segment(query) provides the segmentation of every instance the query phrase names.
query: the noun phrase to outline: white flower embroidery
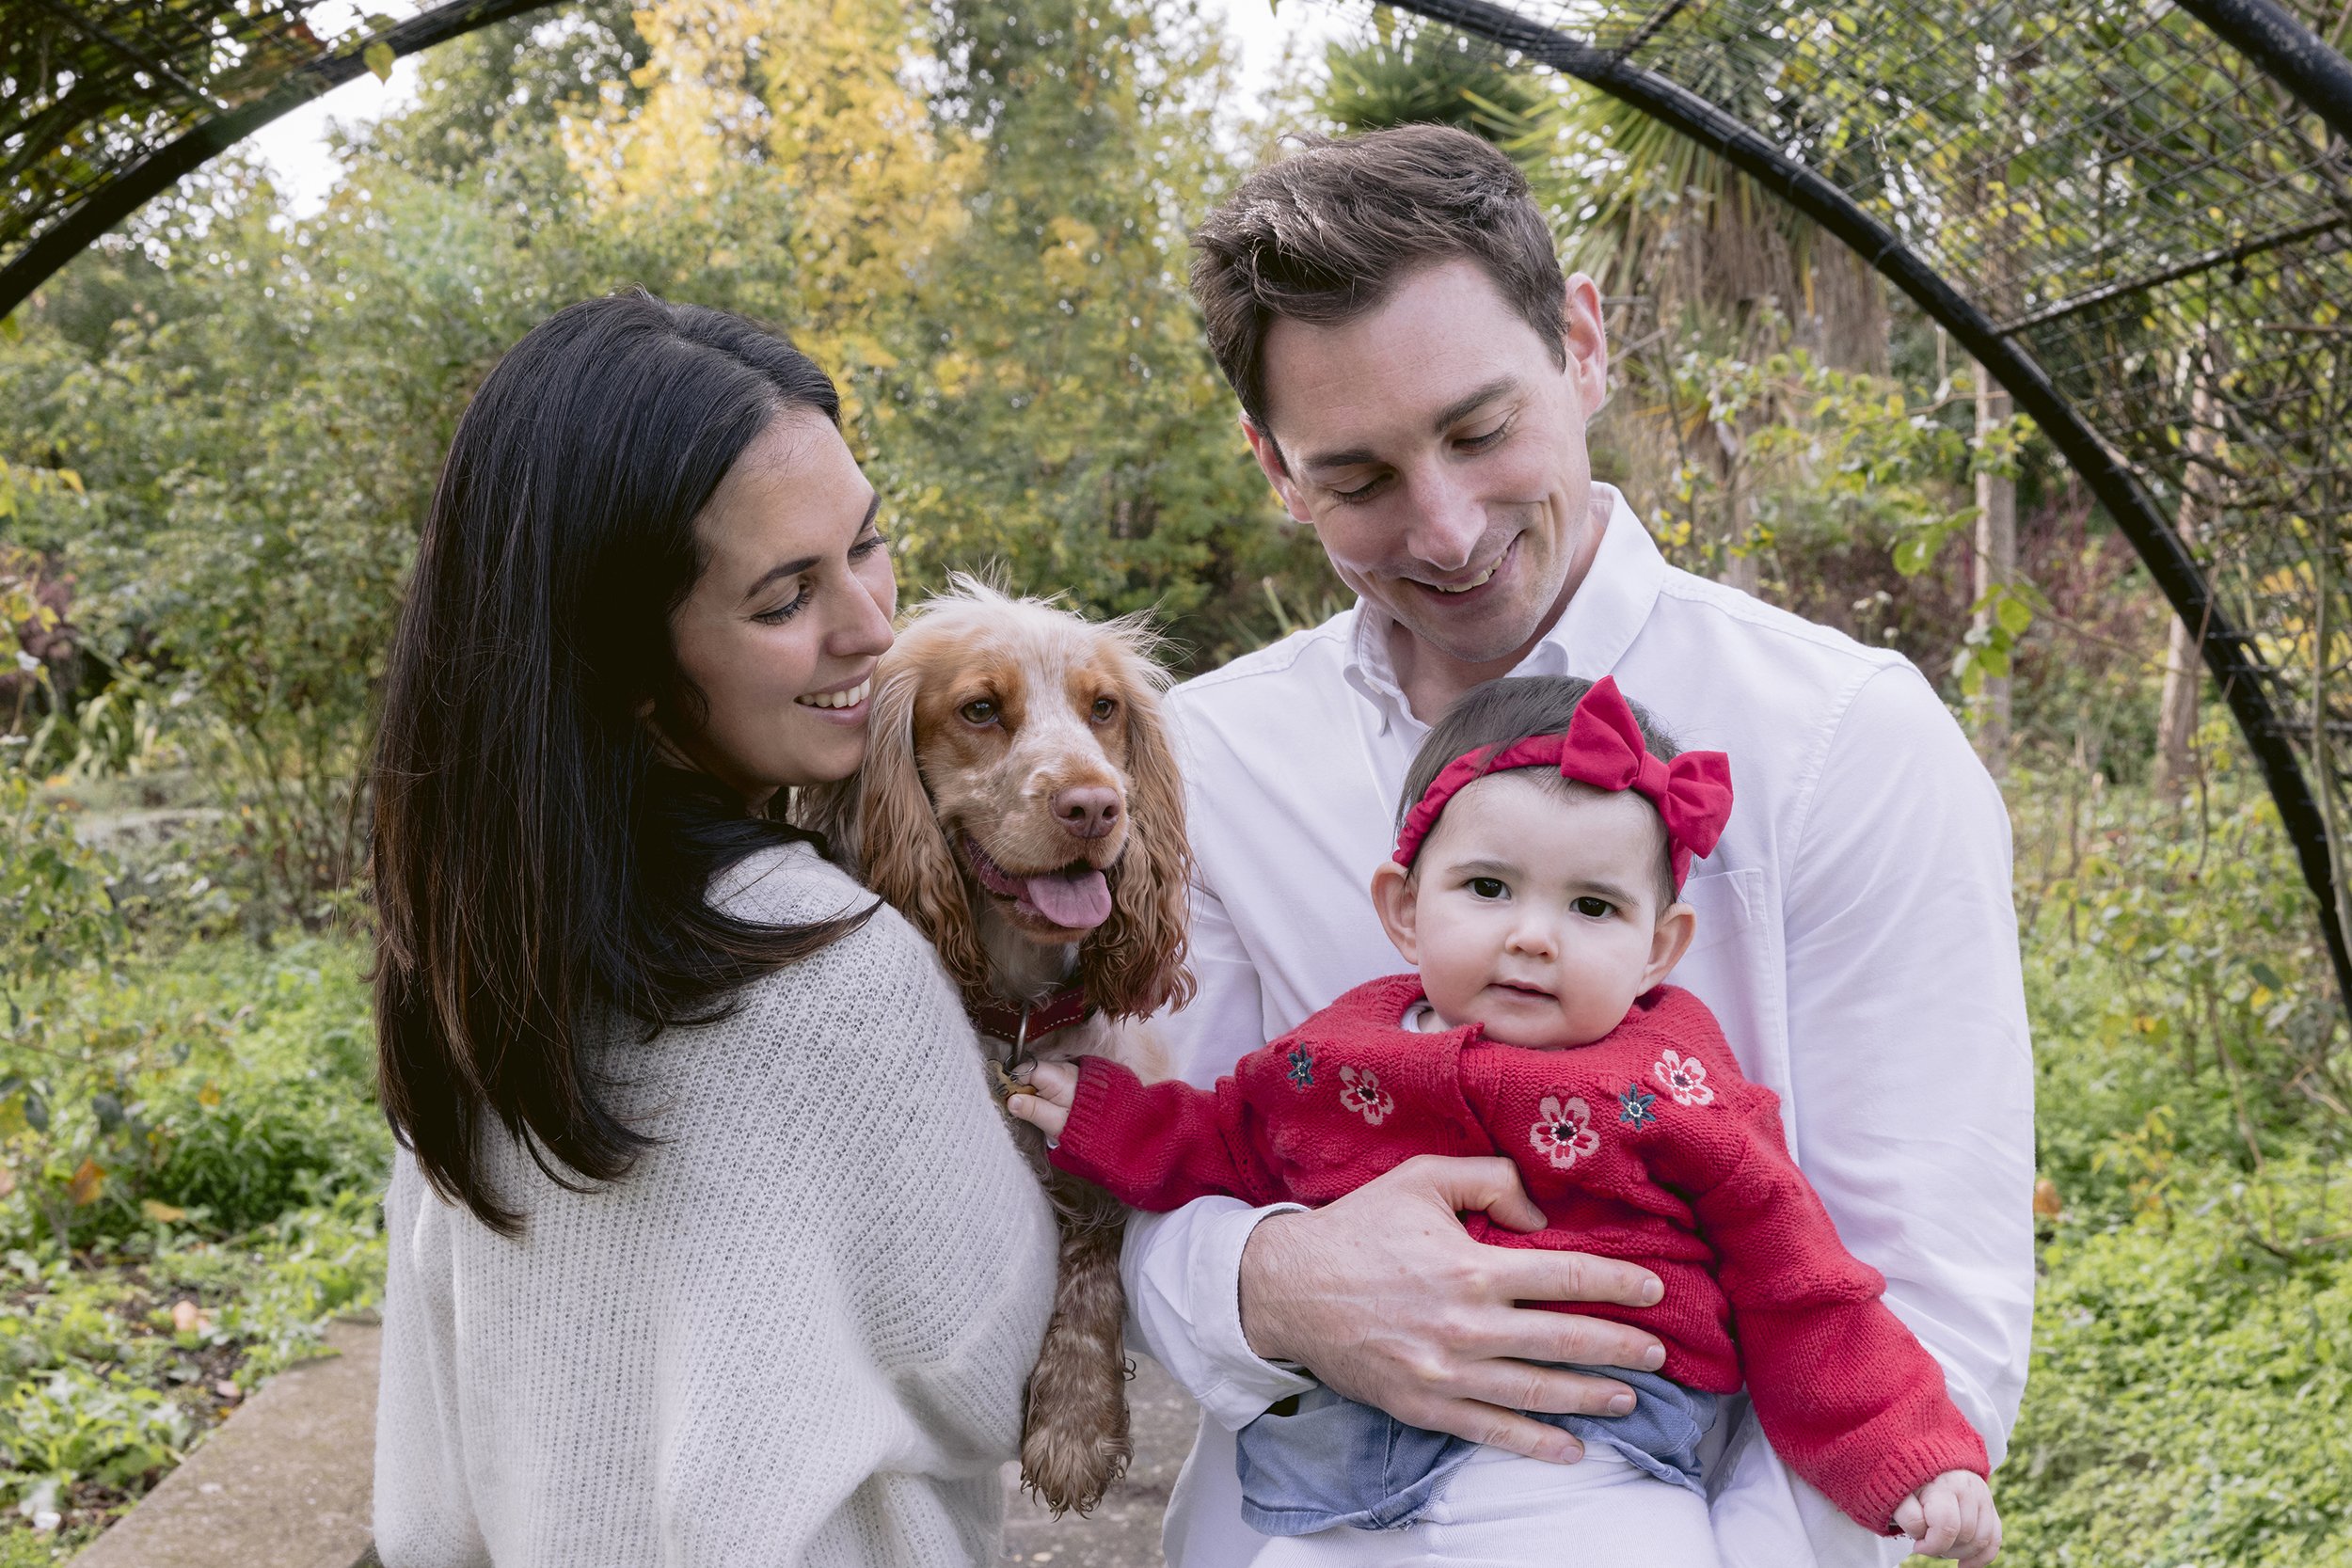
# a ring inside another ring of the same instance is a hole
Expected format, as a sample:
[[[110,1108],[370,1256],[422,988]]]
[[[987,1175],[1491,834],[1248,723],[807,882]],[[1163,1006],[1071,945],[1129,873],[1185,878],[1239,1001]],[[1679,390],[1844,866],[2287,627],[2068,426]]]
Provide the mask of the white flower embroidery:
[[[1343,1108],[1360,1115],[1370,1126],[1377,1127],[1394,1107],[1393,1098],[1380,1087],[1376,1073],[1371,1069],[1343,1066],[1339,1069],[1343,1086],[1340,1092],[1340,1101]]]
[[[1539,1104],[1539,1119],[1532,1128],[1531,1140],[1534,1148],[1557,1169],[1567,1170],[1580,1159],[1593,1155],[1599,1148],[1599,1134],[1590,1125],[1590,1110],[1584,1099],[1546,1096]]]
[[[1686,1106],[1711,1104],[1715,1097],[1713,1089],[1706,1084],[1706,1069],[1703,1063],[1694,1057],[1686,1058],[1669,1047],[1663,1051],[1661,1059],[1653,1066],[1653,1076],[1678,1104]]]

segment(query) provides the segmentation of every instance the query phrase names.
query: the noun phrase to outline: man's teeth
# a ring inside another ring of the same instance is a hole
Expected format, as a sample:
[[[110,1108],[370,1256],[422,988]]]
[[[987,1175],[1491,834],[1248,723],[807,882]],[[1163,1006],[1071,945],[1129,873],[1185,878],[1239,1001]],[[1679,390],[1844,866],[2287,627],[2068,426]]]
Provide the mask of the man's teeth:
[[[1482,586],[1491,579],[1501,563],[1501,557],[1473,580],[1454,585],[1425,584],[1438,593],[1454,594],[1466,593]]]
[[[795,699],[798,704],[823,708],[846,708],[863,702],[869,694],[872,683],[870,678],[852,688],[832,693],[804,695]]]

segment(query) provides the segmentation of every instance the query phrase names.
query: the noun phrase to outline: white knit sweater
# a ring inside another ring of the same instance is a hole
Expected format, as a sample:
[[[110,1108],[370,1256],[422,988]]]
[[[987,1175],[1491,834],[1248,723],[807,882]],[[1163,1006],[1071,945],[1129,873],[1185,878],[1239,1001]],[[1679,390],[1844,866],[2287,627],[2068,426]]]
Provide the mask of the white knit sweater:
[[[946,1565],[993,1561],[1002,1523],[998,1465],[1016,1451],[1022,1392],[1049,1313],[1057,1245],[1049,1210],[992,1103],[972,1033],[931,949],[887,908],[850,938],[747,989],[734,1016],[612,1053],[637,1084],[622,1099],[661,1142],[612,1188],[584,1196],[559,1190],[500,1136],[495,1189],[529,1212],[523,1237],[508,1242],[434,1196],[409,1158],[397,1161],[386,1210],[390,1243],[375,1470],[375,1532],[386,1568],[762,1565]],[[869,896],[805,847],[755,856],[722,879],[713,901],[746,918],[798,922],[861,906]]]

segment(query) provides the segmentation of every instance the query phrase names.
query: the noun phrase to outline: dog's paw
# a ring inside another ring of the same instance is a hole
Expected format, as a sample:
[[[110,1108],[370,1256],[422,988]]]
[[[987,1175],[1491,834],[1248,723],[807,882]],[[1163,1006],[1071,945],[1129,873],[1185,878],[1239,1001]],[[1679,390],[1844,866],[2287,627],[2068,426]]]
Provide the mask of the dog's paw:
[[[1025,1433],[1022,1448],[1022,1481],[1025,1488],[1044,1502],[1055,1518],[1073,1511],[1085,1517],[1100,1501],[1111,1484],[1124,1472],[1131,1451],[1123,1398],[1116,1403],[1116,1426],[1104,1427],[1098,1409],[1095,1419],[1034,1422]]]

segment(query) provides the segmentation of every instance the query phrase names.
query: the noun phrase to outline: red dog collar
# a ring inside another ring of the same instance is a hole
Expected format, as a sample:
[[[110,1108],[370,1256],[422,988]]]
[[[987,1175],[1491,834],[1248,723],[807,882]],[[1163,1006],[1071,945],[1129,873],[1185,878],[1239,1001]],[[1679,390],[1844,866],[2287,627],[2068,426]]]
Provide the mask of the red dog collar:
[[[976,1028],[985,1036],[1012,1043],[1017,1053],[1028,1051],[1043,1038],[1082,1022],[1096,1012],[1082,987],[1073,985],[1031,1001],[1017,1005],[992,998],[967,1002],[967,1011]]]

